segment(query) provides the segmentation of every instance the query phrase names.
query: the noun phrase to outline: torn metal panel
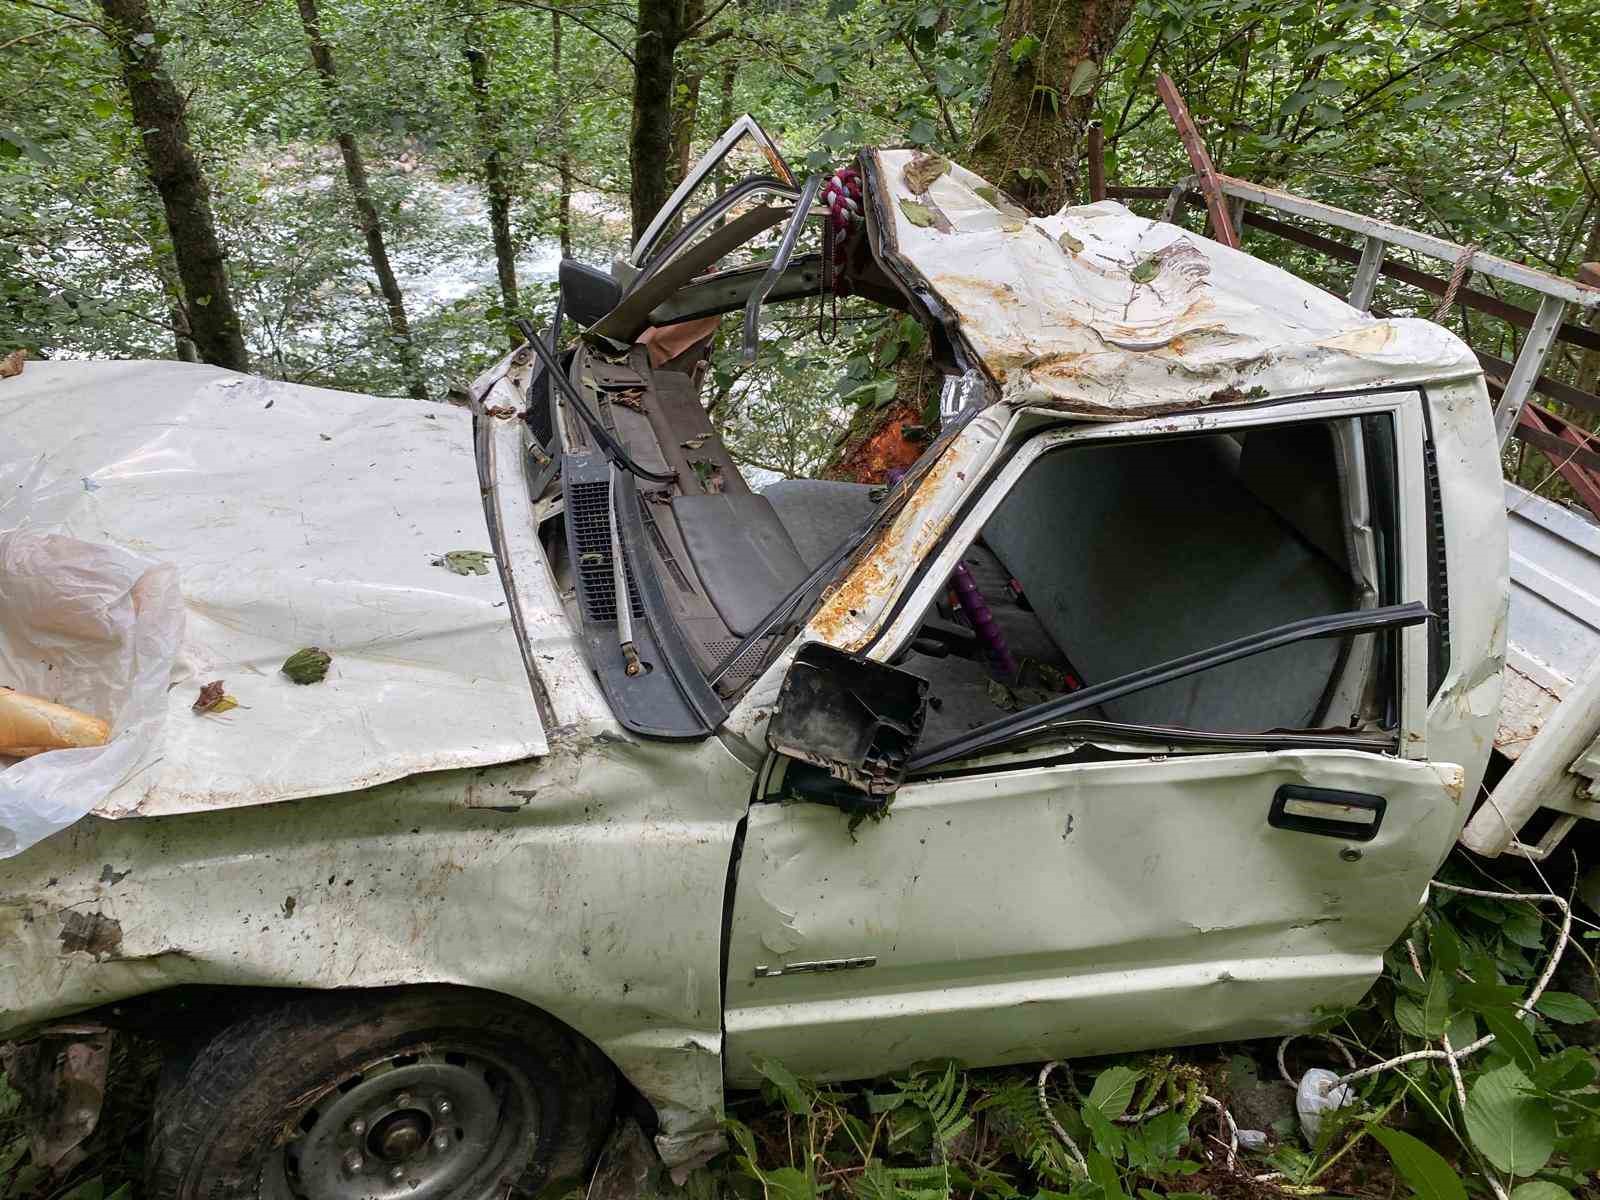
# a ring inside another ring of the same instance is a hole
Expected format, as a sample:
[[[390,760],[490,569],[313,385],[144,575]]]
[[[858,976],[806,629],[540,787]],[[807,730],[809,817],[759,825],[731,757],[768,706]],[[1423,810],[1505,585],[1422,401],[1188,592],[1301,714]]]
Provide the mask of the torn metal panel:
[[[182,363],[42,362],[9,384],[0,399],[0,477],[8,486],[0,526],[20,525],[116,546],[177,567],[187,621],[173,676],[160,762],[121,785],[96,810],[106,817],[182,813],[359,789],[418,772],[499,763],[545,753],[547,744],[496,574],[456,574],[433,563],[450,550],[489,550],[474,466],[469,413],[459,407],[309,388]],[[291,653],[314,644],[333,654],[333,668],[321,684],[297,687],[277,670]],[[241,706],[226,715],[197,715],[189,710],[201,685],[220,677]]]
[[[1108,420],[1243,403],[1253,399],[1477,375],[1480,370],[1469,349],[1451,333],[1425,320],[1372,318],[1274,266],[1172,225],[1139,217],[1110,200],[1036,219],[1011,208],[991,185],[956,164],[918,194],[904,176],[913,150],[876,150],[867,154],[894,219],[884,247],[925,280],[958,318],[962,334],[1011,405],[1047,405],[1090,419]]]
[[[721,1111],[720,942],[724,889],[734,833],[748,798],[751,772],[712,738],[692,747],[569,734],[543,760],[408,778],[349,795],[131,821],[86,820],[0,865],[0,1037],[77,1010],[180,984],[347,989],[440,981],[488,989],[535,1004],[594,1041],[661,1112],[663,1135],[689,1143],[717,1129]]]

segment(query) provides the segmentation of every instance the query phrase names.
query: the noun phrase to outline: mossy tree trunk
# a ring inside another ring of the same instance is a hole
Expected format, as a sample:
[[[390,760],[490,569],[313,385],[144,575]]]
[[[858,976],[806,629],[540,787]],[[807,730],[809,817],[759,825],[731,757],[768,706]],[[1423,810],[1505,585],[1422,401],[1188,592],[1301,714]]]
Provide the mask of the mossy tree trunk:
[[[158,35],[146,0],[100,0],[117,54],[150,181],[161,198],[181,288],[181,303],[175,305],[175,336],[181,349],[185,332],[203,361],[242,372],[249,369],[247,353],[227,274],[225,256],[216,230],[208,184],[193,150],[186,117],[186,102],[164,66]]]
[[[987,98],[975,121],[972,152],[966,165],[1037,212],[1046,214],[1080,198],[1081,143],[1091,116],[1100,72],[1133,12],[1133,0],[1008,0],[995,56],[990,66]]]

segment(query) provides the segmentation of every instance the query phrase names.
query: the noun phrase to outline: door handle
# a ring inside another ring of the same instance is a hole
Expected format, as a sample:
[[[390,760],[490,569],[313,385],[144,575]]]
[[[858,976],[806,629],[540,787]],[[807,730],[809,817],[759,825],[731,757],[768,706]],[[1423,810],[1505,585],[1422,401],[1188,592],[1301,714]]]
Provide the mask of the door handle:
[[[1372,794],[1286,783],[1275,791],[1267,822],[1274,828],[1363,842],[1372,840],[1378,832],[1386,809],[1386,798]]]

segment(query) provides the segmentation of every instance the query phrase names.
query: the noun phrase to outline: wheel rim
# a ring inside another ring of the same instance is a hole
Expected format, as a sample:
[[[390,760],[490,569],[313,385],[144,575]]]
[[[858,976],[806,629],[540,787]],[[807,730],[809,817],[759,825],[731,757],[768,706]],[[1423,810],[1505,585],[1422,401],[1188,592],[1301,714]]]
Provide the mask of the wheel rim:
[[[503,1193],[505,1183],[523,1172],[537,1140],[537,1105],[531,1085],[521,1070],[475,1051],[457,1051],[430,1045],[426,1051],[397,1053],[368,1065],[327,1087],[295,1115],[291,1138],[267,1160],[262,1178],[262,1194],[270,1200],[460,1200]]]

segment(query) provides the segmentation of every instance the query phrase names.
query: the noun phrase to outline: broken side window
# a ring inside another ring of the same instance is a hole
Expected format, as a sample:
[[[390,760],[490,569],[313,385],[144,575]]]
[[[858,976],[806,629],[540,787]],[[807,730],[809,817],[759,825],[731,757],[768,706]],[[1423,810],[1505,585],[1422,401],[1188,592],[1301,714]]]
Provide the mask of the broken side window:
[[[927,612],[915,639],[896,661],[932,682],[932,705],[922,745],[931,747],[1065,695],[1293,622],[1398,603],[1393,433],[1389,416],[1258,426],[1234,432],[1073,445],[1045,454],[1024,473],[967,548],[943,596]],[[1302,640],[1124,695],[1072,715],[1073,722],[1229,735],[1311,730],[1374,733],[1395,728],[1397,630]]]

